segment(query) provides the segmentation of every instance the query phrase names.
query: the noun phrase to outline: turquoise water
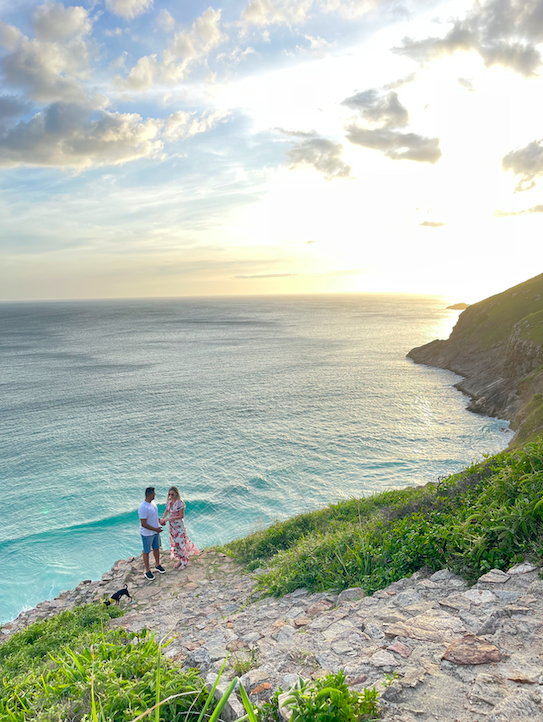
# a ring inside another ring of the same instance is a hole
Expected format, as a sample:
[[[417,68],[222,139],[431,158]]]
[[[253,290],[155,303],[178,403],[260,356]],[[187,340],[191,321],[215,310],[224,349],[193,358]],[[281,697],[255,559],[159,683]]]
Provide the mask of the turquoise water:
[[[430,481],[503,448],[510,438],[506,422],[467,413],[466,399],[452,386],[459,378],[446,371],[417,366],[404,357],[411,348],[449,334],[459,315],[438,298],[351,295],[347,296],[158,300],[0,304],[0,479],[4,500],[0,544],[3,572],[0,621],[11,619],[23,609],[89,578],[97,579],[119,558],[141,553],[136,510],[146,486],[154,485],[162,509],[169,484],[177,484],[187,504],[187,528],[198,547],[236,538],[269,523],[343,498]]]

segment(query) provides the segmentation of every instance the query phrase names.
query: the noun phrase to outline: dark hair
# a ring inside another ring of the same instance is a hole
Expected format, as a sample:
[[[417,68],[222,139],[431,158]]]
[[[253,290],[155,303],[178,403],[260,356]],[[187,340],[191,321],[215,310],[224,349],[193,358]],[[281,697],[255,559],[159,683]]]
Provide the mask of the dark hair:
[[[147,487],[145,490],[145,496],[146,498],[151,494],[155,492],[155,488],[153,487]]]

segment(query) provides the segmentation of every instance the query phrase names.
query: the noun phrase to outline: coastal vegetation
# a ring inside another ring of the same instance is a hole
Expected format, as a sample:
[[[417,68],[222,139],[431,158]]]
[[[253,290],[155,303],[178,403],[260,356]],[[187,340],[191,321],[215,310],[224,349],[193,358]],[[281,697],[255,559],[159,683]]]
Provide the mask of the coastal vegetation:
[[[369,594],[422,568],[434,571],[447,567],[472,582],[492,568],[504,569],[525,558],[543,559],[543,439],[518,447],[471,466],[462,472],[425,486],[386,491],[366,498],[343,501],[312,513],[302,514],[225,545],[224,550],[251,569],[260,567],[259,582],[262,589],[274,595],[282,595],[304,586],[311,592],[360,586]]]
[[[145,718],[151,720],[197,722],[209,695],[196,669],[183,673],[161,655],[162,645],[144,632],[139,638],[122,630],[109,630],[106,625],[112,617],[121,616],[122,612],[115,607],[90,604],[60,614],[48,620],[37,622],[18,632],[0,646],[0,719],[12,722],[44,722],[52,720],[76,720],[128,722],[153,709],[158,702],[170,699],[160,705],[160,718],[150,713]]]

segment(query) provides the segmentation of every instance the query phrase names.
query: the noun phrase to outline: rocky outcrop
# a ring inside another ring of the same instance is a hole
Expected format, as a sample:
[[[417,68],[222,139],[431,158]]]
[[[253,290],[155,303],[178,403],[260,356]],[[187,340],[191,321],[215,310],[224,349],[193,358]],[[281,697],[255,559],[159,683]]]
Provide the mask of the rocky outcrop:
[[[527,419],[525,410],[535,394],[543,392],[543,274],[503,293],[468,307],[460,316],[448,340],[437,340],[412,350],[406,355],[415,362],[450,370],[463,377],[456,387],[470,397],[468,409],[476,413],[510,419],[514,429],[518,429]]]
[[[76,589],[21,615],[16,621],[0,630],[5,637],[36,619],[74,605],[78,599],[100,599],[127,583],[134,601],[124,604],[125,614],[111,623],[140,635],[152,630],[159,638],[173,639],[164,652],[185,668],[198,666],[211,687],[227,654],[229,661],[224,681],[242,672],[242,682],[256,704],[268,699],[280,686],[285,691],[301,677],[308,679],[344,669],[351,687],[356,690],[376,686],[381,692],[383,722],[518,722],[522,720],[543,720],[543,585],[534,566],[524,562],[505,572],[491,569],[471,588],[447,569],[429,575],[419,572],[368,597],[358,588],[336,593],[310,594],[302,588],[281,598],[261,597],[256,591],[257,572],[247,575],[230,558],[209,549],[182,571],[173,570],[171,562],[164,562],[168,572],[151,583],[144,581],[141,559],[120,561],[98,582],[85,582]],[[233,720],[244,714],[240,701],[233,698],[224,718]]]

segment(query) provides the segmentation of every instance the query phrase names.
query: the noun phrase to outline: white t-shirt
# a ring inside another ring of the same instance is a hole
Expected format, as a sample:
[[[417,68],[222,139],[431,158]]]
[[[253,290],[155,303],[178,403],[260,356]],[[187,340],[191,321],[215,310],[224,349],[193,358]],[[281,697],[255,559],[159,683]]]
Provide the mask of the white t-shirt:
[[[156,503],[153,501],[149,502],[143,501],[138,508],[138,515],[140,519],[146,520],[149,525],[156,528],[159,528],[158,515],[158,509]],[[141,535],[146,536],[151,536],[158,533],[144,527],[140,524],[139,530]]]

